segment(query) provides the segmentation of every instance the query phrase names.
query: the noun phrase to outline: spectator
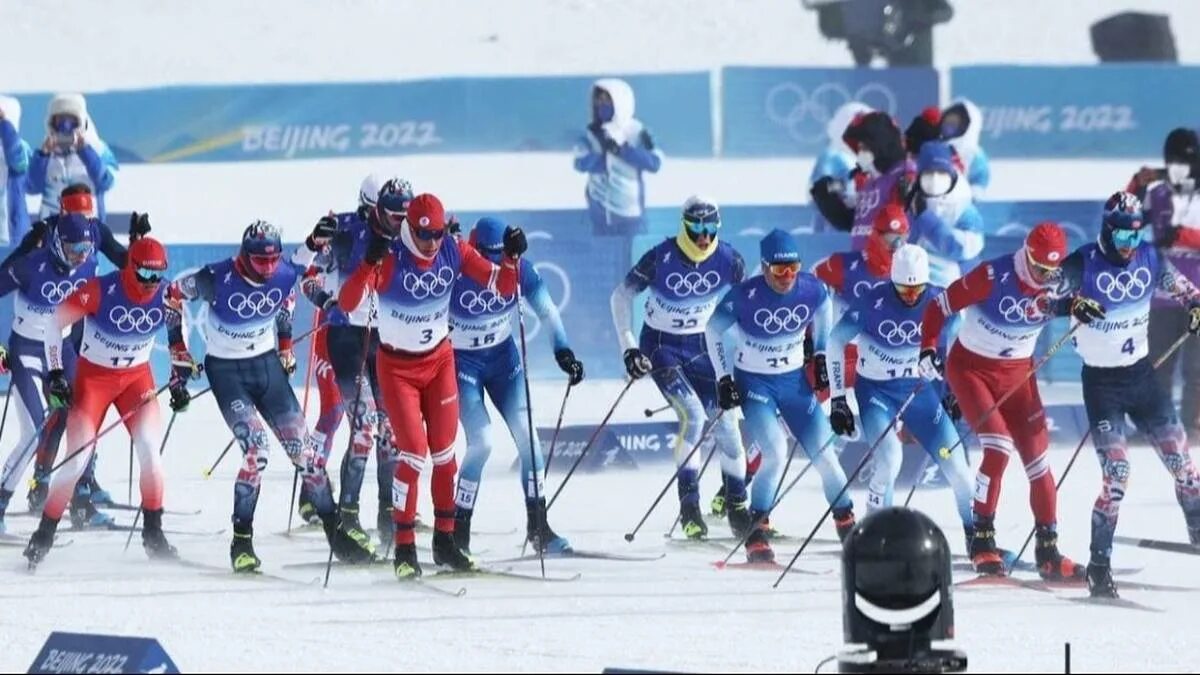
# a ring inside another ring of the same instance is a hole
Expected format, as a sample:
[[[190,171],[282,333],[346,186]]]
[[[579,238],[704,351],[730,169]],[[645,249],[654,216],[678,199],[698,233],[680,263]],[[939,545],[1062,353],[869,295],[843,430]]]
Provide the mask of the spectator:
[[[982,112],[974,103],[966,99],[957,99],[942,113],[940,125],[941,139],[950,143],[960,157],[966,169],[966,177],[971,187],[974,198],[979,199],[990,184],[990,164],[987,154],[980,145],[983,122]]]
[[[930,283],[944,288],[961,276],[961,266],[981,255],[984,244],[983,223],[981,215],[973,202],[971,189],[954,163],[954,151],[946,142],[928,141],[923,144],[917,159],[918,179],[909,201],[911,229],[909,240],[925,249],[929,253]]]
[[[29,219],[23,188],[32,153],[31,148],[19,135],[21,107],[17,99],[7,96],[0,96],[0,142],[3,146],[3,161],[0,165],[0,236],[0,245],[5,247],[21,239],[29,229]]]
[[[38,218],[43,219],[58,213],[61,192],[70,185],[80,183],[87,185],[95,196],[98,211],[94,215],[103,222],[106,218],[105,194],[113,185],[117,168],[116,158],[100,138],[95,125],[88,114],[84,97],[79,94],[56,94],[50,102],[46,122],[47,136],[39,150],[34,154],[26,180],[26,193],[42,197]]]
[[[851,101],[840,106],[834,113],[827,124],[828,144],[818,157],[809,178],[809,190],[822,178],[828,176],[846,186],[842,197],[849,204],[853,204],[856,194],[850,174],[855,167],[855,155],[842,137],[854,118],[872,111],[871,107],[856,101]],[[829,225],[822,216],[822,225]]]
[[[591,91],[591,120],[577,145],[574,163],[575,170],[587,174],[586,198],[594,233],[601,235],[622,235],[644,233],[646,229],[643,172],[657,173],[662,163],[662,155],[648,130],[634,117],[635,101],[632,89],[625,81],[618,79],[600,79],[595,82]]]

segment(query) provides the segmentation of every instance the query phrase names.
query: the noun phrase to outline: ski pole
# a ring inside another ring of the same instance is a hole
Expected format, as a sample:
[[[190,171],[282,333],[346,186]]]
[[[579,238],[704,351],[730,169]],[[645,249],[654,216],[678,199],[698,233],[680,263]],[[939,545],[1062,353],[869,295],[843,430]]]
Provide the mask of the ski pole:
[[[562,426],[564,417],[566,404],[572,389],[573,385],[569,383],[564,394],[555,428],[545,462],[545,474],[548,478],[550,468],[554,455],[557,439]]]
[[[620,392],[616,400],[595,430],[589,440],[573,463],[547,505],[547,511],[551,508],[567,483],[581,463],[587,452],[592,446],[620,403],[635,381],[630,378]]]
[[[538,538],[537,550],[542,578],[546,577],[544,547],[544,535],[548,527],[545,516],[548,509],[541,509],[541,496],[539,488],[539,478],[536,463],[535,439],[532,416],[532,401],[529,380],[529,366],[528,362],[525,323],[521,303],[521,285],[518,277],[516,311],[519,321],[520,348],[524,386],[529,442],[530,467],[533,474],[531,478],[535,508],[535,512],[540,512],[540,517],[536,517],[534,525]],[[570,383],[563,400],[563,411],[571,388]],[[559,426],[562,420],[562,411],[560,411]],[[555,437],[559,431],[556,425]]]
[[[697,477],[697,485],[701,483],[702,479],[718,448],[715,442],[707,455],[705,461],[702,465]],[[671,527],[664,536],[665,539],[670,539],[681,521],[682,513],[677,513]]]
[[[3,408],[3,412],[0,416],[0,438],[2,438],[4,428],[5,428],[9,406],[12,397],[14,386],[12,375],[10,371],[10,384],[8,388]]]
[[[647,408],[644,411],[645,417],[649,418],[659,413],[667,410],[671,408],[670,403],[661,407],[653,409]]]

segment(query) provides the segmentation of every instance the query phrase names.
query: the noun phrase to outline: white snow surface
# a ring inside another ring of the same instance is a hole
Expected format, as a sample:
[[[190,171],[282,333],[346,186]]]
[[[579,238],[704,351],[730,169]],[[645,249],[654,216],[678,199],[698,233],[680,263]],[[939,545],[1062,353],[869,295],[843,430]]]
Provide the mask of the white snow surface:
[[[841,647],[840,566],[828,521],[793,573],[773,590],[774,572],[713,569],[723,551],[705,546],[682,547],[662,539],[677,511],[670,495],[630,544],[623,540],[670,476],[667,465],[598,474],[576,473],[551,512],[551,524],[578,548],[666,556],[653,562],[547,560],[547,575],[583,575],[568,584],[492,579],[426,580],[443,588],[468,590],[462,599],[429,595],[394,582],[386,566],[376,572],[334,568],[328,589],[316,581],[324,570],[284,568],[287,564],[323,562],[328,550],[318,533],[283,538],[292,471],[277,449],[265,474],[254,542],[268,572],[292,581],[236,578],[227,573],[232,483],[239,463],[230,455],[210,480],[201,476],[229,438],[210,396],[179,417],[164,454],[167,508],[203,511],[197,516],[166,516],[166,528],[219,534],[171,537],[185,558],[215,566],[212,572],[146,561],[136,534],[130,551],[122,553],[126,533],[74,533],[64,520],[60,537],[71,545],[53,550],[35,574],[27,574],[19,547],[0,547],[1,671],[25,670],[51,630],[157,637],[184,672],[282,671],[369,672],[385,670],[595,672],[608,665],[689,672],[805,672]],[[1072,644],[1075,671],[1189,671],[1194,593],[1124,590],[1122,596],[1162,610],[1158,613],[1075,604],[1063,598],[1082,597],[1086,590],[1042,591],[1003,589],[955,589],[957,637],[975,672],[1054,672],[1061,668],[1064,641]],[[1170,478],[1147,447],[1131,451],[1135,477],[1125,501],[1120,534],[1178,540],[1185,537]],[[524,515],[510,447],[494,451],[473,523],[478,531],[523,533]],[[1099,469],[1088,446],[1068,476],[1059,499],[1061,546],[1066,554],[1086,560],[1091,506],[1099,485]],[[1196,586],[1194,557],[1118,546],[1113,564],[1141,570],[1117,580]],[[1018,549],[1031,526],[1026,485],[1018,462],[1009,472],[997,523],[1001,546]],[[786,533],[803,537],[814,525],[826,507],[816,476],[808,474],[780,508],[772,522]],[[101,442],[100,481],[122,501],[126,495],[127,439],[119,430]],[[941,524],[956,554],[965,551],[949,490],[918,492],[913,503]],[[577,391],[568,404],[568,420],[594,420],[609,406],[620,383],[600,381]],[[473,545],[484,561],[519,555],[522,534],[476,534]],[[639,382],[622,403],[620,417],[635,418],[661,401],[651,386]],[[538,386],[533,397],[543,423],[554,414],[562,387]],[[362,492],[363,522],[375,522],[373,462]],[[11,515],[8,530],[27,535],[36,523],[33,517]],[[1070,458],[1070,448],[1055,448],[1050,458],[1057,476]],[[704,504],[719,486],[714,470],[703,478]],[[421,513],[431,517],[427,478],[421,485]],[[775,544],[784,562],[797,550],[797,543]],[[559,463],[547,483],[556,490],[566,466]],[[429,561],[429,534],[419,534],[421,558]],[[514,570],[537,575],[538,562],[514,564]],[[728,535],[728,528],[710,517],[713,535]],[[340,435],[333,459],[339,461],[346,438]],[[128,523],[133,513],[117,512],[118,520]]]

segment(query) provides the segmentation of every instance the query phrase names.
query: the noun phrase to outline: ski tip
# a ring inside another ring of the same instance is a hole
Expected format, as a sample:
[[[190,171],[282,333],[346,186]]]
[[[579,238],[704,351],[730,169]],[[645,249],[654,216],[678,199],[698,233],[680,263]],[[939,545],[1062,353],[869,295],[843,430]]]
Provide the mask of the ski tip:
[[[626,542],[633,542],[636,536],[632,533],[627,533],[623,535]]]
[[[712,564],[713,567],[719,570],[723,570],[727,568],[729,562],[722,560],[718,561],[714,561]]]

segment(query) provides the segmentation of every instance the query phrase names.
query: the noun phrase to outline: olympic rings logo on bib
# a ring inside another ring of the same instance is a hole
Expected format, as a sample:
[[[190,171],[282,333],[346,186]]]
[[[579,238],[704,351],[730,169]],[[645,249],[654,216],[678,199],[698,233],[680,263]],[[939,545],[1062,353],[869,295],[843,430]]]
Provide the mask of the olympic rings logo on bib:
[[[851,293],[853,298],[861,298],[884,282],[884,280],[875,281],[859,280],[853,285]]]
[[[450,289],[455,279],[455,272],[449,267],[443,267],[438,270],[416,274],[406,271],[402,280],[402,288],[414,298],[420,300],[432,297],[438,297],[446,294]]]
[[[1152,277],[1150,270],[1144,267],[1133,271],[1121,271],[1114,275],[1109,272],[1102,272],[1095,277],[1095,287],[1112,302],[1121,302],[1125,300],[1137,300],[1144,296],[1151,287]]]
[[[756,325],[769,335],[774,335],[783,331],[792,332],[798,331],[810,317],[810,309],[804,305],[798,305],[794,307],[781,307],[773,310],[764,308],[758,309],[752,317]]]
[[[64,280],[59,282],[47,281],[41,286],[40,291],[43,298],[48,302],[55,305],[59,304],[79,288],[86,283],[86,279],[80,279],[73,282],[68,280]]]
[[[1010,323],[1018,323],[1035,324],[1042,323],[1047,318],[1042,308],[1039,304],[1037,298],[1027,297],[1017,298],[1010,296],[1005,296],[1000,299],[998,309],[1004,319]]]
[[[918,345],[920,334],[920,324],[914,321],[906,320],[898,322],[889,319],[881,322],[877,327],[877,334],[891,346]]]
[[[134,332],[145,334],[152,332],[161,322],[164,314],[160,308],[152,308],[148,310],[140,307],[129,308],[121,306],[116,306],[111,309],[108,315],[109,320],[119,331],[127,333]]]
[[[664,282],[668,290],[681,297],[692,295],[698,296],[707,295],[720,286],[721,278],[717,272],[712,270],[702,273],[694,271],[683,274],[676,272],[667,275]]]
[[[473,315],[497,313],[509,306],[515,298],[506,298],[489,289],[484,289],[478,292],[471,290],[465,291],[459,296],[458,303],[464,310]]]
[[[246,319],[256,316],[267,316],[274,312],[283,298],[283,292],[279,289],[271,289],[265,293],[261,291],[254,291],[248,294],[237,292],[230,295],[227,302],[228,307],[241,318]]]

